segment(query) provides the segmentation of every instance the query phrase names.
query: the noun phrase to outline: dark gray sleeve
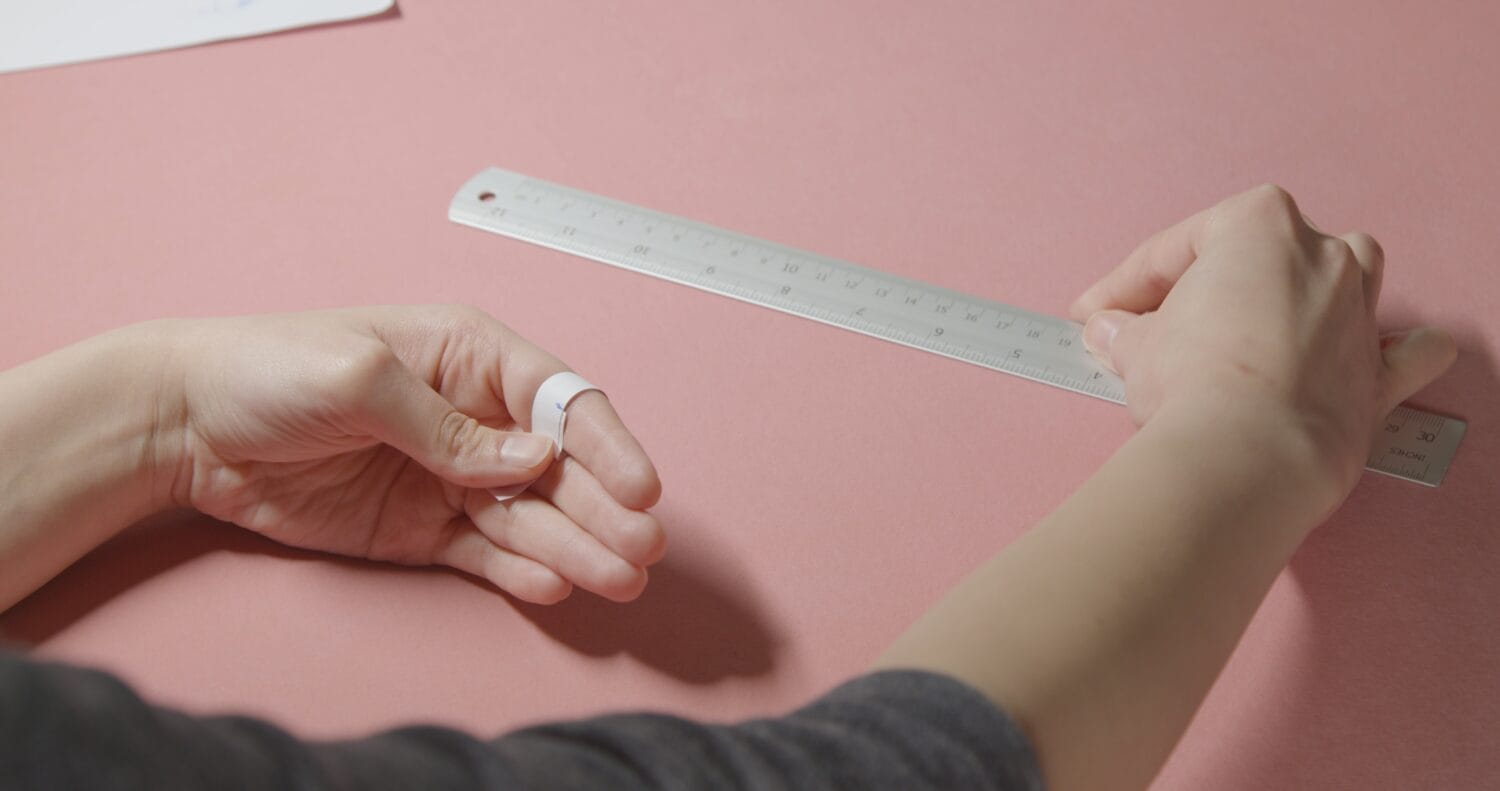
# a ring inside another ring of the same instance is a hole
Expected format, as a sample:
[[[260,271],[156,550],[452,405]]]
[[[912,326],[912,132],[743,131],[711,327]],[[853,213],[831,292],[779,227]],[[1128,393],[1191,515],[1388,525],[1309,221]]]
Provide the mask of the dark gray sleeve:
[[[715,727],[664,715],[626,714],[524,729],[501,739],[494,745],[521,776],[539,788],[704,789],[854,789],[918,791],[925,789],[970,789],[974,791],[1030,791],[1043,788],[1033,753],[1016,724],[976,691],[946,676],[914,671],[890,671],[856,678],[787,716]]]
[[[0,789],[291,789],[314,791],[329,789],[612,789],[958,789],[1028,791],[1042,788],[1032,751],[1013,722],[978,693],[945,676],[911,671],[886,672],[854,679],[788,716],[727,725],[706,725],[660,714],[628,714],[532,727],[486,742],[440,727],[411,727],[348,742],[303,743],[271,724],[243,717],[194,717],[145,704],[123,684],[107,674],[0,654]]]

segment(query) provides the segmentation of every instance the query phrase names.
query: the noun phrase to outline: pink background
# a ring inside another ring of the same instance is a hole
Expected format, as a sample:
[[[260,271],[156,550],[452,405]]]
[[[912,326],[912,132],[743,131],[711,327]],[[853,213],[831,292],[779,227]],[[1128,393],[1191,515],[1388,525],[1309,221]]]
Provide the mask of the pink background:
[[[1500,533],[1496,533],[1496,260],[1500,175],[1500,6],[1482,2],[1357,2],[959,3],[518,3],[409,0],[383,18],[158,54],[0,77],[0,363],[9,366],[105,328],[150,317],[276,311],[365,303],[467,301],[493,312],[603,385],[661,467],[671,548],[643,600],[619,607],[582,593],[554,608],[523,606],[458,574],[349,562],[283,549],[235,528],[182,516],[124,535],[0,619],[0,629],[46,655],[109,667],[157,700],[199,711],[242,710],[272,717],[308,736],[350,735],[416,719],[490,732],[541,719],[641,707],[723,719],[782,711],[856,672],[945,588],[1056,505],[1132,431],[1121,408],[470,230],[444,219],[449,196],[476,170],[493,164],[1053,314],[1143,237],[1193,210],[1262,180],[1285,184],[1324,229],[1369,229],[1389,252],[1384,323],[1442,322],[1462,340],[1458,366],[1416,403],[1470,420],[1470,434],[1441,490],[1370,475],[1282,578],[1156,788],[1483,788],[1500,776]]]

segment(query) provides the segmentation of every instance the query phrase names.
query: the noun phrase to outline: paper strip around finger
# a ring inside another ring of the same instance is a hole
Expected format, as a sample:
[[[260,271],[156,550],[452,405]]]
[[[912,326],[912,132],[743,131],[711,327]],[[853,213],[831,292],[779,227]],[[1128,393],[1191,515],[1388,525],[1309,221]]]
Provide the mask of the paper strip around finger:
[[[553,375],[543,382],[534,396],[531,418],[531,433],[543,435],[553,440],[555,449],[555,459],[561,458],[563,451],[563,442],[568,406],[580,395],[589,391],[602,391],[571,370]],[[504,502],[517,496],[530,485],[527,483],[489,489],[491,493],[498,501]]]

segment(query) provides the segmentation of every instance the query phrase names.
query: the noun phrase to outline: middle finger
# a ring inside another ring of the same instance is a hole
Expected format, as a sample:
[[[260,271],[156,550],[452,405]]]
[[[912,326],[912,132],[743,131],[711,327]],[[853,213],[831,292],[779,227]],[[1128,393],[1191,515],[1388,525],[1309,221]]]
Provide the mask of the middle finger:
[[[660,524],[651,514],[622,506],[585,466],[570,456],[565,456],[555,463],[530,487],[531,491],[550,501],[569,518],[598,539],[612,551],[629,562],[641,566],[647,566],[659,560],[665,550],[665,534]]]
[[[644,570],[615,554],[594,536],[547,501],[529,492],[502,504],[484,490],[472,489],[466,494],[466,510],[474,524],[495,544],[539,562],[578,586],[615,601],[628,601],[637,597],[645,586],[647,577]]]

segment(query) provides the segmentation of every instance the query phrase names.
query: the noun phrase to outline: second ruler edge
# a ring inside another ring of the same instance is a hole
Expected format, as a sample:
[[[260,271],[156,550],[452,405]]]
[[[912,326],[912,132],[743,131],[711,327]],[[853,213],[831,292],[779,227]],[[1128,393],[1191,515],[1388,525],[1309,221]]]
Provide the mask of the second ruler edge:
[[[463,185],[450,203],[449,218],[455,222],[604,263],[1123,405],[1123,382],[1084,350],[1076,323],[860,266],[497,168],[486,168]],[[1439,485],[1466,430],[1465,422],[1402,405],[1393,412],[1374,439],[1367,469],[1429,486]]]

